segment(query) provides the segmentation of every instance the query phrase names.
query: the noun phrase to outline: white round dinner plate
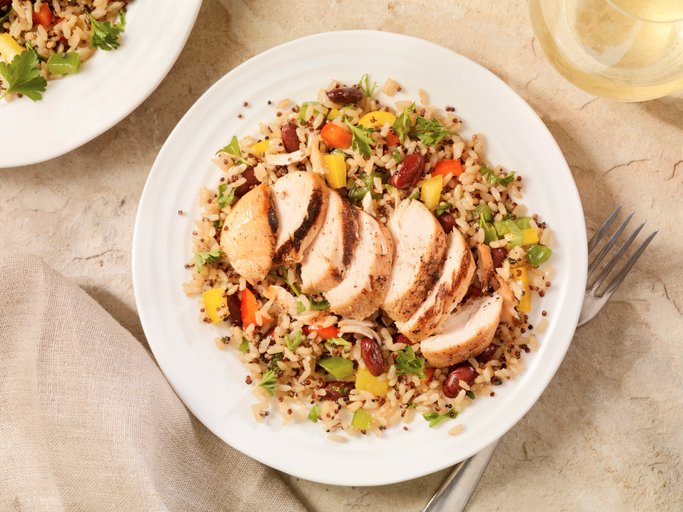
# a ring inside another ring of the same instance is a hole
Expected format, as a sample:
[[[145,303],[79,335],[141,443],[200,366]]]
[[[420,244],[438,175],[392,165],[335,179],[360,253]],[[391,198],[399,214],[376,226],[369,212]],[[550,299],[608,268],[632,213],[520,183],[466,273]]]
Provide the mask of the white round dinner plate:
[[[396,34],[371,31],[340,31],[309,36],[271,49],[235,68],[207,91],[182,118],[162,148],[145,185],[135,223],[132,266],[136,302],[146,337],[163,372],[181,399],[205,425],[228,444],[259,461],[294,476],[327,484],[369,486],[398,482],[428,474],[461,461],[501,437],[531,408],[556,372],[572,339],[582,303],[587,263],[585,226],[579,197],[569,169],[553,137],[532,109],[493,73],[462,56],[427,41]],[[210,159],[233,136],[258,135],[258,123],[274,119],[277,101],[286,97],[299,102],[316,99],[317,91],[334,79],[354,84],[365,72],[380,84],[390,77],[401,83],[402,92],[387,102],[409,98],[417,100],[419,88],[426,90],[434,106],[453,106],[464,121],[464,134],[483,133],[486,139],[486,160],[516,171],[524,177],[525,203],[547,221],[554,234],[552,265],[555,270],[552,286],[543,299],[535,300],[531,323],[537,322],[541,310],[548,310],[548,330],[539,336],[540,350],[524,356],[526,369],[521,376],[496,388],[496,396],[479,398],[454,421],[465,426],[460,435],[449,436],[447,423],[433,429],[418,415],[406,432],[400,427],[387,430],[381,437],[371,435],[352,438],[345,443],[331,442],[320,425],[309,422],[284,425],[275,413],[259,424],[252,417],[251,404],[256,401],[244,379],[247,373],[233,350],[217,351],[212,340],[222,332],[221,327],[199,323],[196,298],[186,298],[181,285],[189,277],[184,265],[191,257],[191,235],[194,220],[200,216],[196,193],[203,186],[215,186],[221,174]]]
[[[201,0],[165,0],[161,9],[159,2],[136,0],[129,3],[125,30],[118,49],[111,51],[98,50],[93,57],[84,63],[78,73],[59,80],[49,81],[42,100],[34,102],[27,98],[18,98],[10,102],[0,99],[0,168],[5,168],[38,163],[60,156],[85,144],[121,121],[146,99],[157,87],[170,70],[184,46],[194,24],[201,5]]]

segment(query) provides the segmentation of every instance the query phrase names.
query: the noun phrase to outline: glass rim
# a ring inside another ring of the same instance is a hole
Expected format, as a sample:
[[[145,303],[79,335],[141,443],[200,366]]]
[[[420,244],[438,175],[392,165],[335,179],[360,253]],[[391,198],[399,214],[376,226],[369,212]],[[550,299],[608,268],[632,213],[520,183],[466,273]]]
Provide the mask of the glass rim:
[[[649,19],[645,17],[637,15],[631,12],[612,0],[604,0],[608,4],[614,9],[624,15],[634,19],[648,23],[667,24],[674,24],[679,22],[683,22],[683,13],[678,17],[672,19],[666,20]]]

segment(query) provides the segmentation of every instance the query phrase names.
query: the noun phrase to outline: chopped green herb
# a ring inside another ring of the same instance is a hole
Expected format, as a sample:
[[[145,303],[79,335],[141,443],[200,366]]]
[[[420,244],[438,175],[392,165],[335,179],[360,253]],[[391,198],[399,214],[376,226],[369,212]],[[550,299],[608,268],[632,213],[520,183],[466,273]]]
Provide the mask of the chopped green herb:
[[[406,138],[408,138],[410,133],[412,129],[412,120],[410,114],[415,111],[415,106],[413,103],[410,107],[406,107],[396,120],[394,123],[393,127],[401,143],[405,142]]]
[[[290,351],[293,351],[306,339],[301,330],[298,330],[293,333],[284,335],[284,338],[287,346]]]
[[[278,374],[282,371],[277,363],[282,360],[284,356],[282,352],[277,353],[273,354],[271,361],[271,365],[273,370]]]
[[[216,154],[223,152],[227,153],[236,157],[234,160],[236,164],[248,164],[248,162],[242,158],[241,148],[240,147],[239,142],[236,136],[233,136],[228,144],[222,148],[217,151]]]
[[[417,200],[420,194],[420,190],[419,188],[415,188],[408,197],[409,199],[413,200]]]
[[[390,193],[393,193],[394,190],[396,190],[395,187],[389,184],[385,184],[384,186],[386,191]]]
[[[374,140],[369,135],[374,132],[372,129],[357,125],[353,125],[347,120],[345,120],[345,124],[349,127],[352,133],[352,148],[356,150],[366,157],[370,156],[372,152],[371,146],[374,144]]]
[[[358,85],[364,94],[364,95],[368,97],[372,97],[377,87],[377,83],[375,81],[371,86],[369,76],[367,73],[363,75],[358,83]]]
[[[315,404],[310,410],[309,414],[308,415],[308,420],[313,421],[311,422],[315,423],[319,420],[320,416],[320,408],[319,404]]]
[[[235,189],[231,187],[228,191],[228,184],[221,184],[218,188],[219,195],[216,201],[217,204],[222,208],[233,203],[235,198]]]
[[[298,300],[296,303],[296,308],[297,314],[303,313],[306,309],[305,305],[304,305],[302,300]]]
[[[204,265],[208,263],[216,263],[220,261],[220,258],[223,252],[219,250],[212,250],[214,251],[203,252],[199,252],[195,254],[195,265],[198,273],[202,271]]]
[[[485,244],[489,244],[494,241],[498,240],[497,231],[495,227],[491,224],[485,221],[483,216],[480,216],[480,223],[479,221],[480,226],[484,232],[485,237],[484,242]]]
[[[243,353],[246,353],[249,349],[249,341],[245,339],[243,339],[238,348],[239,351]]]
[[[491,169],[486,166],[486,164],[482,164],[480,169],[480,173],[484,176],[487,182],[494,185],[499,184],[506,185],[510,183],[515,180],[515,173],[516,172],[512,171],[501,177],[496,176],[495,172]]]
[[[405,158],[401,151],[397,149],[395,149],[392,153],[392,158],[393,158],[395,162],[400,164]]]
[[[359,409],[354,412],[353,418],[352,416],[351,426],[356,429],[362,431],[367,431],[370,429],[372,422],[372,415],[367,411],[363,409]]]
[[[0,24],[4,23],[9,17],[11,13],[12,11],[13,13],[13,7],[14,6],[10,5],[8,10],[7,11],[4,15],[0,16]]]
[[[303,121],[311,117],[316,113],[320,111],[321,105],[317,102],[303,102],[301,105],[298,116],[298,121]],[[307,115],[309,110],[311,110],[311,115]]]
[[[498,179],[498,183],[502,185],[507,185],[513,181],[515,180],[515,172],[511,171],[503,177],[499,178]]]
[[[339,337],[335,337],[337,338],[329,338],[325,343],[326,347],[330,348],[333,346],[351,346],[351,343],[347,340],[343,338]]]
[[[452,410],[443,414],[439,414],[435,412],[423,414],[424,419],[429,422],[429,427],[434,428],[445,420],[454,418],[458,415],[456,411]]]
[[[318,364],[336,379],[345,379],[353,374],[353,363],[351,360],[340,357],[327,357],[319,360]]]
[[[299,297],[301,294],[294,282],[290,280],[288,271],[286,267],[282,266],[280,269],[280,274],[282,278],[295,296]],[[300,312],[304,311],[305,309],[302,304],[303,309]],[[298,310],[298,305],[297,308]]]
[[[373,199],[378,199],[382,195],[374,191],[374,178],[379,176],[374,172],[369,174],[365,173],[361,173],[358,177],[361,183],[355,182],[350,188],[347,196],[350,201],[355,202],[360,202],[369,191]]]
[[[94,17],[90,16],[90,21],[92,29],[91,43],[95,47],[107,51],[117,49],[120,45],[119,38],[120,34],[124,32],[126,24],[125,12],[120,10],[117,22],[113,24],[108,21],[97,21]]]
[[[528,261],[535,267],[537,267],[546,261],[551,257],[552,253],[552,249],[549,247],[537,244],[533,244],[528,248],[526,256]]]
[[[412,347],[408,346],[403,350],[398,352],[395,363],[398,374],[416,374],[421,378],[425,378],[425,359],[421,357],[416,357]]]
[[[467,391],[466,392],[466,397],[470,398],[468,399],[474,400],[476,397],[475,393],[473,391],[469,390]]]
[[[328,301],[324,299],[319,300],[309,299],[310,305],[310,309],[313,310],[317,311],[321,311],[329,309],[330,305]]]
[[[435,118],[429,120],[419,115],[416,120],[415,131],[416,137],[422,142],[430,146],[434,146],[443,140],[446,136],[451,134],[451,132],[445,128],[439,120]]]
[[[259,386],[265,389],[272,395],[274,394],[277,387],[277,376],[275,370],[269,369],[263,373],[261,381],[259,384]]]
[[[35,101],[42,99],[42,92],[47,88],[47,81],[40,74],[38,57],[35,51],[27,44],[27,50],[15,56],[9,64],[0,61],[0,73],[4,78],[7,84],[7,88],[4,93],[0,95],[0,99],[10,94],[22,94]]]
[[[437,206],[436,211],[436,216],[440,216],[451,208],[452,206],[451,204],[446,202],[442,202]]]

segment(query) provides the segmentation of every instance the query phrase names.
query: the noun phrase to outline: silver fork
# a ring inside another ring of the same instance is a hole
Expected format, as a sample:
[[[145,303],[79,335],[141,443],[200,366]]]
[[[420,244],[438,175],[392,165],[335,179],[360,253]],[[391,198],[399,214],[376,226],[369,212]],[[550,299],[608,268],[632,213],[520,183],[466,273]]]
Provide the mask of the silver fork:
[[[622,209],[620,204],[588,242],[588,256],[593,258],[588,267],[586,289],[579,320],[577,326],[581,326],[593,319],[609,300],[657,233],[656,229],[643,241],[609,282],[605,285],[608,276],[616,270],[619,261],[632,244],[644,226],[644,222],[640,224],[610,259],[594,280],[590,280],[610,252],[634,215],[633,211],[614,232],[601,249],[597,250],[598,245],[606,238],[607,233]],[[473,456],[458,464],[442,484],[422,512],[463,512],[495,451],[498,441],[496,441]]]

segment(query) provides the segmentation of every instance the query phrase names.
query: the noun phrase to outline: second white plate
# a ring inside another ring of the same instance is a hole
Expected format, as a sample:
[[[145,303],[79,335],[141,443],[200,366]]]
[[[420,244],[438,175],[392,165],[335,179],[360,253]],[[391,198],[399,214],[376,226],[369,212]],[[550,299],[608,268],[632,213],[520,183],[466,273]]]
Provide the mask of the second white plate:
[[[225,76],[201,97],[175,128],[160,152],[145,187],[136,220],[132,258],[135,295],[144,331],[160,366],[179,396],[205,425],[233,447],[270,466],[299,477],[328,484],[366,486],[392,483],[418,477],[457,463],[499,438],[529,410],[548,384],[562,360],[572,338],[580,310],[586,273],[586,234],[581,205],[571,173],[553,137],[529,106],[494,74],[454,52],[422,40],[394,34],[368,31],[346,31],[315,35],[274,48],[246,62]],[[420,88],[428,92],[434,106],[453,105],[465,124],[465,135],[484,133],[488,161],[514,169],[524,177],[525,203],[547,221],[555,234],[553,265],[557,269],[550,292],[534,305],[533,322],[543,309],[548,311],[549,327],[540,338],[541,349],[524,357],[527,368],[522,376],[496,389],[496,397],[479,399],[455,420],[465,426],[461,435],[449,436],[446,428],[429,429],[419,416],[405,432],[400,427],[387,431],[383,437],[359,437],[342,444],[329,441],[320,426],[309,422],[284,426],[276,415],[259,424],[251,417],[252,389],[243,382],[247,373],[232,351],[216,351],[212,339],[220,334],[220,328],[199,323],[195,299],[185,298],[181,287],[188,274],[183,266],[190,256],[193,219],[198,218],[197,192],[201,186],[214,186],[220,174],[209,161],[216,150],[234,135],[257,134],[258,123],[273,119],[277,109],[267,104],[287,97],[299,102],[312,99],[333,78],[353,84],[366,72],[376,81],[394,78],[403,86],[403,97],[416,99]]]

